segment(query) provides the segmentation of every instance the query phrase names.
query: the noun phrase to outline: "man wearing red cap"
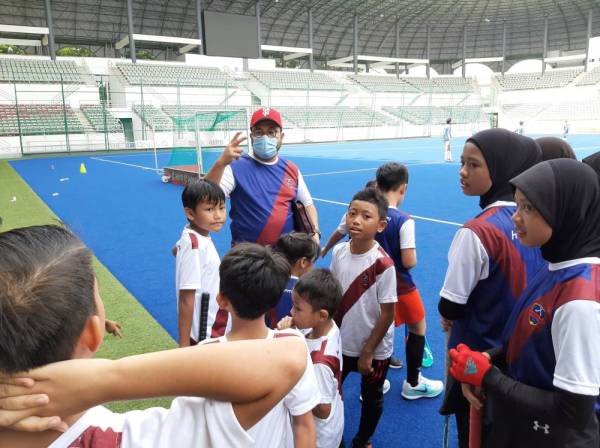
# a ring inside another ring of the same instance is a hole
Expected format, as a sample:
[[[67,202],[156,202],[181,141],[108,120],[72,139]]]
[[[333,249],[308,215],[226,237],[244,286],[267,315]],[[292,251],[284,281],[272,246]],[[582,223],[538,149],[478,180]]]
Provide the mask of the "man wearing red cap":
[[[291,203],[296,200],[303,203],[309,216],[318,229],[318,217],[311,195],[297,166],[290,161],[280,158],[278,153],[283,141],[282,122],[279,112],[274,109],[264,107],[254,112],[250,123],[252,147],[252,154],[244,154],[240,144],[247,139],[238,131],[204,179],[218,183],[230,200],[230,209],[232,244],[243,242],[254,242],[265,245],[274,245],[280,235],[293,231],[293,222]],[[317,240],[321,237],[319,232],[314,236]]]

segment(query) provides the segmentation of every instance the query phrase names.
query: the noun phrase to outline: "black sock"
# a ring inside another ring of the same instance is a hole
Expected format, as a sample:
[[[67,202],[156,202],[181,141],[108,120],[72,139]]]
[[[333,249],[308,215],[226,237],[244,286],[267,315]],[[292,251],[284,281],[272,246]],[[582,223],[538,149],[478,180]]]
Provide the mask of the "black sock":
[[[407,382],[414,387],[418,384],[419,374],[421,368],[423,355],[425,344],[425,336],[421,335],[417,335],[409,331],[406,347],[406,349]]]

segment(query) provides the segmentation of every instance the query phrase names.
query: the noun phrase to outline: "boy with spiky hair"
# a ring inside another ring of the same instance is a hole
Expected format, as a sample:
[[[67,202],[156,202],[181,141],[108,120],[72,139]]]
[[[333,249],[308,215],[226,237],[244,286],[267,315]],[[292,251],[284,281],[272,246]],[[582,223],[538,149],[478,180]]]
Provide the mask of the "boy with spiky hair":
[[[342,382],[350,372],[358,372],[362,375],[361,382],[362,408],[359,428],[352,442],[353,447],[367,447],[383,412],[383,387],[393,349],[394,321],[394,306],[397,301],[396,286],[396,275],[393,261],[375,240],[375,236],[385,229],[388,204],[384,196],[377,189],[369,188],[354,194],[346,215],[346,222],[351,241],[335,246],[330,269],[342,286],[343,296],[340,308],[336,314],[335,320],[341,332],[343,359],[343,369]]]
[[[401,396],[409,401],[422,398],[432,398],[440,394],[443,390],[443,385],[441,381],[427,379],[420,373],[426,345],[425,335],[426,331],[425,311],[421,297],[410,272],[417,262],[414,220],[406,213],[398,209],[405,197],[408,186],[409,175],[407,167],[395,162],[389,162],[380,166],[376,171],[377,186],[387,200],[389,205],[386,229],[382,233],[378,234],[376,239],[394,261],[396,273],[398,301],[395,308],[395,321],[396,327],[405,324],[408,330],[406,345],[406,357],[407,377],[403,384]]]

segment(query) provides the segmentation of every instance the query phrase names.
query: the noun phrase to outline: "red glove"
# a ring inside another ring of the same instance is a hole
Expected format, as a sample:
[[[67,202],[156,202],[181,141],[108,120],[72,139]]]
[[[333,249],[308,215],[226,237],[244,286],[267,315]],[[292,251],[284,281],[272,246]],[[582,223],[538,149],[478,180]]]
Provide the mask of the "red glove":
[[[491,367],[491,362],[485,355],[480,352],[472,351],[469,347],[464,344],[459,344],[456,349],[451,349],[449,353],[452,363],[450,370],[451,375],[459,382],[466,383],[476,386],[481,387],[484,376],[488,372]]]

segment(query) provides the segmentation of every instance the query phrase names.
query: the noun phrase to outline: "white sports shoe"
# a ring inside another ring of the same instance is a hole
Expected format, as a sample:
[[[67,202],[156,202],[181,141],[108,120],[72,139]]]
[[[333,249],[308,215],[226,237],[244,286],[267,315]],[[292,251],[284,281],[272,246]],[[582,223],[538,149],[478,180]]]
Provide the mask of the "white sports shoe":
[[[408,400],[414,400],[422,398],[433,398],[441,394],[444,388],[443,381],[431,380],[419,374],[419,383],[413,387],[405,380],[403,384],[401,395],[404,398]]]
[[[391,385],[388,379],[385,379],[383,386],[383,394],[385,394],[390,391]],[[359,400],[362,401],[362,395],[359,395]]]

